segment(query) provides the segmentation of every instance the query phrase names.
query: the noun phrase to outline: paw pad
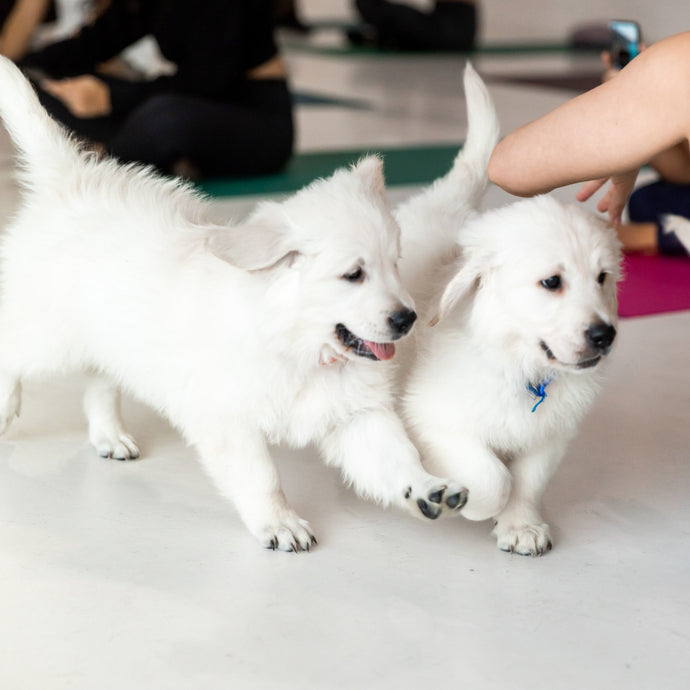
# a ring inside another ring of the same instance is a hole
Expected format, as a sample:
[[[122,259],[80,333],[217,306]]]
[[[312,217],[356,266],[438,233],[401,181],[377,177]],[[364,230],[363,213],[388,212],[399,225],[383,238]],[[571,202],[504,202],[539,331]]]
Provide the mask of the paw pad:
[[[440,515],[442,511],[441,507],[431,505],[425,500],[421,498],[417,500],[417,505],[424,516],[428,518],[433,520],[437,519]]]
[[[467,490],[449,481],[441,485],[429,486],[422,492],[422,496],[416,495],[411,486],[404,491],[404,499],[412,499],[420,513],[427,519],[435,520],[443,514],[458,513],[467,502],[468,494]]]

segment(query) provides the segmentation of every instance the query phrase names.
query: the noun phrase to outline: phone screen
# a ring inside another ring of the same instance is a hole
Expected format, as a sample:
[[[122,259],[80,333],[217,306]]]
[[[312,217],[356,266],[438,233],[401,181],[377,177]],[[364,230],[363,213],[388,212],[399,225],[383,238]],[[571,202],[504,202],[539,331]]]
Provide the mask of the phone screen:
[[[625,20],[615,20],[608,23],[611,33],[610,53],[613,65],[619,68],[623,67],[639,54],[640,50],[640,46],[641,34],[639,26],[636,22]]]

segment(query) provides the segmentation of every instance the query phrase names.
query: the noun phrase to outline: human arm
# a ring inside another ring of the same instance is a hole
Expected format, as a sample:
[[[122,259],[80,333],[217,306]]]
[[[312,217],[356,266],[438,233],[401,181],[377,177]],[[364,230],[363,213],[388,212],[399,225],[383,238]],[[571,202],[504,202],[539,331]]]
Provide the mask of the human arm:
[[[128,3],[118,0],[113,0],[106,9],[92,22],[81,28],[77,34],[72,37],[49,45],[39,51],[28,54],[19,62],[22,67],[37,68],[53,77],[71,77],[93,71],[98,64],[113,57],[147,33],[148,29],[147,17],[138,15],[128,8]]]
[[[109,115],[112,110],[110,91],[107,85],[101,80],[91,75],[84,75],[76,77],[58,80],[41,80],[41,88],[51,95],[63,102],[75,116],[83,118],[103,117]]]
[[[50,0],[17,0],[5,21],[0,32],[0,54],[14,60],[20,59],[24,54],[34,32],[44,19],[48,11]]]
[[[612,218],[618,216],[632,187],[635,173],[641,165],[663,152],[687,142],[690,130],[690,31],[666,39],[649,48],[631,62],[614,78],[570,101],[539,119],[516,130],[497,145],[489,164],[489,178],[505,190],[522,197],[549,191],[557,187],[582,181],[613,178],[606,209]]]
[[[127,3],[120,0],[113,0],[93,21],[81,28],[77,34],[71,38],[51,44],[41,50],[25,56],[19,63],[21,67],[37,69],[53,78],[39,79],[39,86],[48,93],[62,101],[74,115],[85,118],[109,115],[112,111],[110,87],[103,81],[87,73],[95,71],[98,65],[116,55],[147,33],[150,19],[143,9],[139,14],[130,8]]]
[[[649,165],[657,172],[662,179],[675,184],[690,184],[690,149],[687,138],[681,142],[655,156],[649,161]]]
[[[648,161],[648,165],[658,173],[661,179],[676,184],[690,184],[690,151],[687,139],[661,152]],[[604,51],[601,55],[605,70],[602,81],[608,81],[619,74],[620,68],[614,66],[609,51]],[[648,47],[642,42],[640,48],[641,53]]]

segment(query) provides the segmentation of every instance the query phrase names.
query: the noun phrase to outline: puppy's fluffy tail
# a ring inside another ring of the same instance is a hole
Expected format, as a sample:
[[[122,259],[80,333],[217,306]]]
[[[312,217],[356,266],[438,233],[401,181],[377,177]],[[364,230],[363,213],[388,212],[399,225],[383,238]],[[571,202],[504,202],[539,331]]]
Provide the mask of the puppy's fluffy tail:
[[[0,55],[0,116],[18,152],[18,178],[27,186],[37,186],[47,177],[61,179],[79,157],[79,148],[69,137],[60,125],[51,118],[40,103],[30,83],[12,61]]]
[[[498,140],[500,128],[496,109],[484,83],[468,61],[464,75],[464,88],[467,102],[468,132],[464,146],[459,152],[449,173],[436,181],[428,188],[400,206],[396,213],[403,235],[403,259],[401,270],[410,276],[412,282],[420,272],[432,270],[455,250],[459,231],[470,215],[477,210],[488,183],[487,167],[490,156]]]
[[[500,127],[496,110],[490,95],[484,83],[469,61],[465,66],[464,87],[467,104],[468,132],[464,146],[456,158],[453,168],[446,179],[452,184],[461,184],[461,188],[455,190],[457,195],[464,198],[466,204],[476,209],[485,191],[488,181],[487,171],[489,158],[498,140]]]

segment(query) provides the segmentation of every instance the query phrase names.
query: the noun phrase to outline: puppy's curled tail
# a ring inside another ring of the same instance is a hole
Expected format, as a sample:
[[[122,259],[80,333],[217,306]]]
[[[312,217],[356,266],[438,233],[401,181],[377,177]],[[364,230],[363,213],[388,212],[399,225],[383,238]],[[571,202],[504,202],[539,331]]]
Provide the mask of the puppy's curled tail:
[[[414,197],[400,207],[397,214],[401,226],[411,225],[414,218],[426,217],[425,234],[429,232],[428,228],[435,225],[442,234],[448,233],[461,227],[469,215],[478,208],[488,183],[488,161],[497,142],[500,128],[496,109],[484,83],[468,61],[464,74],[464,86],[467,108],[468,130],[465,144],[456,156],[452,169],[443,177],[437,180],[423,193]]]
[[[18,151],[19,160],[18,177],[26,186],[36,186],[47,177],[62,177],[79,156],[78,146],[71,140],[61,126],[51,118],[40,103],[32,86],[19,69],[11,60],[0,55],[0,116]]]
[[[468,60],[464,74],[464,88],[467,105],[468,131],[464,146],[456,158],[453,168],[449,176],[454,182],[467,185],[468,205],[476,208],[485,190],[488,182],[487,168],[491,154],[498,141],[500,126],[496,109],[486,86]]]
[[[478,208],[488,182],[487,164],[499,136],[499,125],[497,113],[487,89],[478,74],[468,61],[464,75],[464,84],[467,105],[468,131],[465,145],[456,156],[452,169],[422,192],[403,203],[396,211],[396,217],[402,229],[402,259],[400,268],[405,284],[414,287],[422,277],[453,256],[456,250],[460,231],[466,221]]]

